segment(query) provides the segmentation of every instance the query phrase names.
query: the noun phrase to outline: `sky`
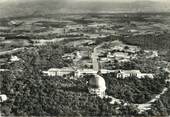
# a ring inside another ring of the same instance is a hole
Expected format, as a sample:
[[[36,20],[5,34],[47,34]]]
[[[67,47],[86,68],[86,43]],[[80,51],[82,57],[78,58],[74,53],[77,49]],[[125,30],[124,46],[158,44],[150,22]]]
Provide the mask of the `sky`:
[[[152,1],[163,2],[167,2],[170,0],[66,0],[69,1],[73,1],[77,2],[82,1],[92,2],[93,1],[106,2],[106,1],[109,2],[127,2],[140,1],[140,2],[143,1]],[[37,0],[0,0],[0,3],[7,2],[18,2],[31,1],[39,1]],[[55,0],[58,1],[64,1],[62,0]],[[40,1],[42,0],[38,0]]]
[[[127,2],[140,1],[140,2],[143,1],[151,1],[164,2],[168,2],[170,0],[73,0],[76,1],[89,1],[87,2],[92,1],[103,1],[116,2]]]
[[[93,12],[97,13],[104,12],[117,12],[115,13],[122,12],[170,12],[170,0],[0,0],[0,18],[4,17],[17,16],[21,16],[35,14],[46,14],[65,13],[89,13]],[[90,2],[95,2],[95,4],[94,4]],[[153,3],[151,2],[149,1],[153,1]]]

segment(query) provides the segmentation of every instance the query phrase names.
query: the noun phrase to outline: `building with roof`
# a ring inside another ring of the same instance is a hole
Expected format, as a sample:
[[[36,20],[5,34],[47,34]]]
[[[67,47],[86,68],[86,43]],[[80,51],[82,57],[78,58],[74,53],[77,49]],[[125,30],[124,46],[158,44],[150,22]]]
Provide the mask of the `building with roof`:
[[[21,59],[16,56],[11,56],[10,60],[11,62],[15,62],[20,60]]]
[[[43,71],[43,73],[48,75],[49,76],[61,76],[61,77],[65,75],[68,75],[72,73],[74,74],[74,70],[71,68],[63,67],[65,68],[52,68],[47,71]]]
[[[149,73],[141,73],[140,70],[119,70],[119,72],[117,74],[117,78],[123,78],[123,79],[127,77],[132,77],[143,78],[147,77],[152,78],[154,78],[153,74]]]
[[[97,95],[102,98],[105,96],[106,85],[105,82],[104,78],[103,78],[100,76],[96,74],[92,76],[94,76],[95,77],[91,77],[88,82],[88,87],[89,93],[93,95]]]
[[[1,94],[0,97],[0,102],[3,102],[7,100],[8,99],[6,95],[5,94]]]
[[[82,69],[80,70],[76,70],[75,74],[77,74],[75,76],[79,77],[87,74],[94,75],[92,74],[97,74],[98,71],[94,71],[93,69]]]
[[[122,59],[130,59],[130,55],[127,53],[121,52],[117,52],[113,53],[113,54],[109,52],[107,56],[107,58],[111,58]]]

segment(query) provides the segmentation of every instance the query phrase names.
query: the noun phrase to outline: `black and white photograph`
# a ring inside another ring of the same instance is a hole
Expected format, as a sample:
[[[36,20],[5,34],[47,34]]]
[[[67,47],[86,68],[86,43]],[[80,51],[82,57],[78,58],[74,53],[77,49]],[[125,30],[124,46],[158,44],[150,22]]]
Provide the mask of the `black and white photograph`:
[[[94,117],[170,117],[170,0],[0,0],[0,117]]]

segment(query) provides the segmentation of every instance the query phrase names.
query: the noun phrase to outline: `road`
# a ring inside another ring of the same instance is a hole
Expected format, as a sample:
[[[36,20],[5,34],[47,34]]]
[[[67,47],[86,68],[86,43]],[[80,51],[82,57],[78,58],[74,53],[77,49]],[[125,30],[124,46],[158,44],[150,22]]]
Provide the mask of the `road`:
[[[6,51],[0,52],[0,56],[9,55],[16,53],[24,49],[26,47],[23,47],[19,48],[14,48],[16,49]]]
[[[98,58],[96,54],[97,53],[92,53],[92,58],[93,70],[95,71],[99,71],[99,67]]]
[[[160,97],[168,91],[168,88],[165,87],[160,94],[157,95],[152,99],[146,103],[142,104],[135,104],[139,110],[139,112],[140,114],[147,110],[150,110],[152,105],[152,103],[153,103],[160,99]]]
[[[160,94],[156,95],[154,98],[147,102],[143,104],[133,104],[139,109],[139,113],[141,113],[147,110],[150,110],[151,109],[152,103],[153,103],[160,99],[160,97],[168,91],[168,89],[169,88],[165,87]],[[98,57],[99,59],[98,55],[97,50],[105,43],[101,44],[97,46],[93,49],[93,52],[91,56],[92,60],[93,68],[94,71],[98,71],[100,70],[99,66]],[[121,100],[119,99],[117,99],[111,96],[105,95],[106,98],[110,98],[113,100],[109,103],[112,104],[114,104],[116,102],[120,104],[121,102]],[[167,70],[169,70],[169,74],[170,73],[170,69]],[[170,74],[169,76],[170,79]],[[123,99],[122,101],[124,101]]]
[[[100,70],[99,65],[98,59],[99,59],[97,50],[105,44],[106,43],[103,43],[97,46],[93,49],[93,52],[91,56],[92,60],[93,68],[94,71],[99,71]]]

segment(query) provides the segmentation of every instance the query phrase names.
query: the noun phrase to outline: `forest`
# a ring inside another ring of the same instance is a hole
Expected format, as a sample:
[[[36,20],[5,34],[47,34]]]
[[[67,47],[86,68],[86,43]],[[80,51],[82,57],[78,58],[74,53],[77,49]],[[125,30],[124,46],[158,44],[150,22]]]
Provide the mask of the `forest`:
[[[151,79],[147,77],[141,79],[134,77],[128,77],[124,79],[118,78],[116,78],[116,74],[107,74],[102,76],[105,78],[107,88],[106,92],[108,95],[112,95],[113,97],[120,98],[131,103],[139,103],[137,104],[145,103],[150,100],[151,100],[154,95],[155,94],[159,94],[163,89],[166,85],[165,80],[159,77],[155,77],[154,79]]]
[[[155,34],[139,35],[135,36],[131,35],[131,36],[127,38],[125,37],[120,39],[125,43],[131,45],[135,45],[141,47],[143,49],[147,49],[147,50],[151,49],[152,50],[164,51],[168,52],[166,53],[162,56],[166,59],[165,60],[169,61],[170,59],[170,42],[169,37],[170,39],[170,34],[168,33],[165,33],[161,34],[157,34],[159,35]]]

